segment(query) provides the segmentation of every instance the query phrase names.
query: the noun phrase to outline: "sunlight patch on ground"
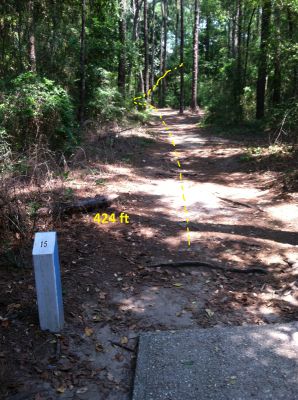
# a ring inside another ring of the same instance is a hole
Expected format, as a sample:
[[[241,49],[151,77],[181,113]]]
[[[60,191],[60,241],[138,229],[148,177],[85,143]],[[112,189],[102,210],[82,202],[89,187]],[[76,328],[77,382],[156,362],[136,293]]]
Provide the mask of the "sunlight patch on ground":
[[[148,238],[152,238],[156,235],[157,235],[159,231],[150,227],[140,227],[138,230],[139,233],[144,237]]]
[[[266,212],[274,219],[283,222],[283,223],[293,227],[294,225],[298,226],[298,205],[292,204],[281,204],[271,207],[267,207]]]

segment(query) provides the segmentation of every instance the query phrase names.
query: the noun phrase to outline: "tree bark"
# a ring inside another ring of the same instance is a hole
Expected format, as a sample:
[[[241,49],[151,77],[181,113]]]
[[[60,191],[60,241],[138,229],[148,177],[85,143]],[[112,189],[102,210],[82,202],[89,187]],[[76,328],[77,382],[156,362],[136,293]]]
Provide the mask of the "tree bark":
[[[184,0],[180,0],[180,66],[180,99],[179,104],[180,102],[179,113],[183,115],[184,109],[184,68],[181,64],[185,63],[184,62]]]
[[[237,29],[236,24],[237,26],[236,13],[234,8],[233,6],[232,13],[232,19],[231,36],[231,56],[232,58],[236,58],[236,31]]]
[[[36,73],[36,56],[35,37],[34,16],[34,0],[29,0],[28,6],[29,10],[29,55],[30,71],[34,73]]]
[[[280,15],[280,9],[279,9],[277,4],[276,3],[274,8],[274,12],[275,38],[275,44],[274,65],[273,86],[272,99],[272,103],[275,105],[279,104],[281,100],[281,90],[282,84],[280,54],[280,43],[281,39],[280,22],[281,24]]]
[[[257,8],[255,7],[252,11],[248,25],[247,30],[246,44],[245,53],[245,61],[243,79],[243,83],[244,87],[246,85],[247,75],[247,70],[249,53],[249,49],[251,34],[251,29],[254,16],[256,12]]]
[[[154,79],[155,75],[154,70],[155,70],[154,66],[155,54],[155,10],[156,0],[153,0],[152,7],[153,11],[152,20],[152,32],[151,36],[152,40],[151,47],[151,88],[153,88],[154,84]]]
[[[81,0],[81,24],[80,47],[80,79],[79,98],[80,96],[79,103],[79,123],[82,130],[84,120],[85,108],[86,81],[85,70],[85,54],[86,50],[85,48],[86,14],[86,0]]]
[[[163,46],[164,46],[163,53],[163,59],[162,74],[163,76],[166,71],[167,55],[167,28],[168,8],[168,4],[167,0],[164,0],[164,7],[163,26],[164,26],[163,31],[164,35]],[[167,87],[165,78],[161,81],[162,87],[162,107],[166,106],[165,105],[165,99]]]
[[[292,11],[289,6],[288,8],[287,6],[287,13],[288,29],[288,33],[290,41],[293,41],[294,39],[294,27],[295,25]],[[290,96],[296,97],[298,93],[298,69],[296,63],[295,63],[293,67],[293,83],[292,90],[290,94]]]
[[[163,21],[164,17],[164,6],[163,2],[160,3],[161,9],[161,14],[162,20],[160,36],[160,75],[161,77],[163,73],[164,57],[163,51],[164,51],[163,41],[164,39],[164,35],[163,31],[164,27]],[[163,96],[162,84],[159,84],[158,89],[158,103],[159,107],[162,107],[163,105],[163,101],[162,94]]]
[[[139,14],[141,9],[143,0],[135,0],[134,6],[134,10],[133,27],[132,38],[133,42],[137,39],[138,31],[139,18]]]
[[[119,31],[120,50],[118,68],[118,85],[119,91],[123,96],[125,99],[125,95],[126,73],[126,52],[125,47],[126,37],[126,33],[125,10],[125,0],[120,0],[119,7],[120,5],[120,15],[118,23]]]
[[[198,76],[199,44],[199,0],[195,0],[194,8],[194,17],[193,40],[193,58],[192,81],[192,89],[191,108],[193,112],[196,112],[198,107],[197,102],[197,92],[198,80]]]
[[[149,60],[148,41],[148,5],[147,0],[144,0],[144,87],[146,95],[149,89]]]
[[[179,30],[179,0],[176,0],[176,19],[175,36],[175,48],[176,50],[178,46]]]
[[[271,8],[271,0],[264,0],[263,2],[261,22],[261,33],[260,52],[259,56],[258,77],[257,82],[256,105],[256,119],[262,119],[265,114],[265,97],[266,85],[267,73],[268,51],[268,44],[270,36],[270,30]]]
[[[205,60],[208,61],[210,60],[210,34],[212,23],[211,17],[209,13],[208,14],[206,18],[206,22],[205,47]]]
[[[242,35],[243,13],[242,6],[243,8],[242,0],[237,0],[237,39],[236,43],[237,43],[236,49],[237,53],[236,68],[236,75],[234,81],[234,89],[236,113],[237,118],[240,119],[242,118],[242,114],[243,112],[241,102],[241,98],[243,94],[243,80],[242,57]]]

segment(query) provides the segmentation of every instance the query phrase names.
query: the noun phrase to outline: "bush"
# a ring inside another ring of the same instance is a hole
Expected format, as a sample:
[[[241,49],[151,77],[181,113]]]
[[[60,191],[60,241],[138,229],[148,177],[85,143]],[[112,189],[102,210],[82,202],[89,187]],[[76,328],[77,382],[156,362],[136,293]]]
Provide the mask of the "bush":
[[[19,76],[9,84],[9,89],[4,92],[0,99],[0,133],[0,137],[4,137],[4,132],[9,141],[12,150],[17,151],[29,149],[34,144],[46,142],[51,149],[61,149],[65,150],[75,143],[75,137],[76,127],[74,123],[74,111],[71,99],[64,89],[49,79],[43,78],[31,73],[26,73]]]
[[[91,114],[99,120],[99,122],[105,122],[117,119],[121,119],[125,113],[125,108],[121,106],[121,96],[115,87],[104,88],[98,87],[95,91],[93,98],[89,103],[89,107]]]
[[[93,117],[99,120],[100,123],[123,118],[126,109],[124,99],[118,91],[115,82],[115,78],[111,72],[109,72],[102,68],[97,68],[92,71],[92,76],[94,76],[98,83],[98,86],[96,86],[90,90],[90,99],[88,103],[88,114]]]
[[[271,142],[287,142],[291,143],[296,144],[298,143],[298,101],[293,101],[288,103],[280,105],[280,106],[273,109],[269,119],[269,127],[274,130],[274,131],[270,138]]]
[[[9,142],[9,138],[5,130],[6,129],[4,129],[0,127],[0,161],[1,159],[0,168],[0,173],[3,172],[3,171],[9,163],[10,158],[11,154],[10,146]]]

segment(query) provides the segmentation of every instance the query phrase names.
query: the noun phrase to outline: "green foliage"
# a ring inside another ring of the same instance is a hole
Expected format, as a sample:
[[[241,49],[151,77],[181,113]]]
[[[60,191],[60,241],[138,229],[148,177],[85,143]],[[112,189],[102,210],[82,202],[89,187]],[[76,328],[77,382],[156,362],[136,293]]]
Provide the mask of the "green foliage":
[[[75,143],[76,129],[74,122],[74,111],[71,99],[64,89],[49,79],[43,78],[31,73],[26,73],[19,76],[9,84],[9,89],[2,95],[0,106],[0,122],[1,132],[6,132],[12,150],[19,150],[27,149],[34,144],[44,141],[53,149],[61,149],[65,150]]]
[[[0,158],[1,162],[0,167],[0,172],[1,172],[8,167],[11,154],[10,144],[10,140],[8,135],[7,134],[5,129],[0,127]]]
[[[114,83],[114,77],[112,73],[107,71],[102,68],[97,68],[94,74],[96,75],[98,84],[92,91],[90,95],[90,100],[88,106],[89,115],[97,118],[99,122],[103,122],[120,119],[125,115],[124,101],[121,95],[118,91]]]
[[[68,200],[72,200],[74,196],[74,190],[71,188],[65,188],[64,193],[65,198]]]
[[[274,128],[274,133],[271,139],[272,141],[281,142],[288,142],[297,143],[298,139],[298,101],[290,101],[292,102],[285,103],[279,106],[272,109],[272,113],[268,119],[268,126]]]
[[[100,122],[110,121],[120,119],[125,115],[125,109],[122,104],[121,96],[115,87],[105,88],[98,87],[95,91],[93,98],[89,103],[89,109],[90,115],[97,117]]]

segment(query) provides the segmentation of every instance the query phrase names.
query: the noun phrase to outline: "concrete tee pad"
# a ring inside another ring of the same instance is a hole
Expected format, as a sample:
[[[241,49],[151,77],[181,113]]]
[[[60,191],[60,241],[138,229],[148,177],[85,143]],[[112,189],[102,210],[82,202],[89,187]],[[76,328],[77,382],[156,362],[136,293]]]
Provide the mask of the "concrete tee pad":
[[[260,326],[244,326],[149,333],[142,334],[140,337],[133,396],[133,400],[247,400],[251,399],[256,400],[291,400],[298,399],[298,322],[284,324],[276,324]]]

